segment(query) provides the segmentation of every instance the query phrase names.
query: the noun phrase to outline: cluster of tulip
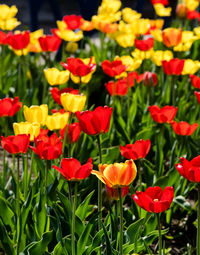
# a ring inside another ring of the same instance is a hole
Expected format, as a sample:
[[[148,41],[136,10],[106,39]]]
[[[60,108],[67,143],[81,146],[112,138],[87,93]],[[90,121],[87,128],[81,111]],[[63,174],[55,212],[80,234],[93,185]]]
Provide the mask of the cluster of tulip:
[[[151,20],[141,18],[141,14],[129,8],[121,9],[121,0],[103,0],[97,14],[89,22],[76,15],[65,15],[61,21],[57,21],[57,28],[52,29],[52,35],[44,35],[42,29],[31,33],[27,31],[11,31],[21,23],[15,18],[18,9],[14,6],[0,5],[0,63],[0,112],[2,132],[1,143],[3,150],[3,163],[0,181],[0,203],[3,209],[0,213],[0,232],[2,236],[0,244],[7,255],[30,254],[73,254],[141,254],[159,251],[159,255],[170,253],[161,237],[167,234],[168,230],[161,227],[161,223],[169,226],[169,239],[173,238],[170,224],[176,212],[184,214],[189,206],[185,198],[195,191],[196,185],[190,183],[198,183],[198,223],[196,248],[190,248],[200,254],[200,186],[199,125],[200,92],[192,90],[200,88],[200,64],[198,52],[200,41],[200,28],[193,20],[200,20],[197,8],[200,2],[196,0],[185,0],[178,4],[176,11],[178,18],[172,23],[174,27],[162,29],[164,23],[163,19]],[[172,15],[168,0],[151,0],[157,16],[161,17]],[[99,31],[100,47],[97,46],[83,33],[95,29]],[[56,55],[59,48],[62,52],[61,61],[57,62]],[[13,166],[5,160],[10,158],[7,152],[13,155]],[[159,238],[159,245],[155,247],[151,244]],[[87,50],[78,42],[84,39]],[[104,196],[104,191],[109,199],[108,206]],[[166,214],[166,222],[161,213]],[[94,191],[98,201],[94,200]],[[191,212],[195,210],[190,206]]]

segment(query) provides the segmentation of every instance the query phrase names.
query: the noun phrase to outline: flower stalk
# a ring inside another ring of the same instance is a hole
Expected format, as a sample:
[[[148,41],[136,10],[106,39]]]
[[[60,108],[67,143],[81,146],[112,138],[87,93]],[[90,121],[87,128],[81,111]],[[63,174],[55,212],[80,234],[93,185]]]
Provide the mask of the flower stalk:
[[[72,215],[72,240],[71,238],[72,242],[72,255],[76,255],[75,242],[75,214],[76,210],[77,198],[77,182],[75,182],[74,187],[74,198],[73,202]]]
[[[123,255],[123,206],[122,201],[121,188],[118,188],[119,196],[120,212],[120,231],[119,246],[119,254],[122,255]]]
[[[198,218],[197,219],[198,223],[197,228],[197,249],[196,253],[197,255],[200,254],[200,183],[198,183],[198,203],[197,216]]]
[[[98,181],[98,214],[99,212],[98,216],[99,214],[98,219],[98,227],[100,231],[102,228],[102,183],[99,179]],[[102,161],[102,157],[101,146],[100,135],[97,135],[97,141],[99,153],[99,162],[101,165]]]
[[[160,213],[156,213],[158,225],[159,237],[159,255],[162,255],[162,241],[161,228],[160,217]]]

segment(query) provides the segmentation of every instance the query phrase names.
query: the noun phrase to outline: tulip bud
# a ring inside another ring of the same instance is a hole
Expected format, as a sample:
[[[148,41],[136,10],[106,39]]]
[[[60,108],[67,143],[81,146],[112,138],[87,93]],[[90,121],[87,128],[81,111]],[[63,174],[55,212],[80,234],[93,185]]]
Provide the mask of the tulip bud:
[[[177,17],[182,18],[186,18],[187,14],[187,8],[185,4],[183,3],[181,3],[177,5],[176,9],[176,13]]]
[[[151,72],[147,72],[149,71],[145,72],[143,78],[143,82],[144,86],[151,87],[156,86],[157,82],[158,82],[157,75],[155,73]]]
[[[70,53],[75,53],[76,52],[78,48],[78,44],[75,42],[68,42],[66,47],[66,51]]]

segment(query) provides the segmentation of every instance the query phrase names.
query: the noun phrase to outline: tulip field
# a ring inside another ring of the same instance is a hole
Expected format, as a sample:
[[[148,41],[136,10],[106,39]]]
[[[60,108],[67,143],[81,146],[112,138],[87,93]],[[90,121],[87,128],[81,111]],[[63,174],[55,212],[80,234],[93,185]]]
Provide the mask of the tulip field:
[[[130,8],[123,8],[120,0],[103,0],[96,15],[89,21],[85,20],[79,15],[65,15],[62,20],[57,21],[57,27],[51,29],[51,34],[47,35],[40,29],[36,31],[18,30],[17,7],[0,4],[0,117],[1,139],[0,158],[0,254],[11,255],[139,255],[151,254],[168,255],[174,254],[189,255],[200,255],[200,66],[200,25],[199,0],[182,0],[177,2],[176,15],[171,22],[164,22],[164,17],[171,17],[172,10],[167,0],[151,0],[155,13],[155,19],[144,19],[141,14]],[[98,45],[87,33],[94,30],[98,39]]]

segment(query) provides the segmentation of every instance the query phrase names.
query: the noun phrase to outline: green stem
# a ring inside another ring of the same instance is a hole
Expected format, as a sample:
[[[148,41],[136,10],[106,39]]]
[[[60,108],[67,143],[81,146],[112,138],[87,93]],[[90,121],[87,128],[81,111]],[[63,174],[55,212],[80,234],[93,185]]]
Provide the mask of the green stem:
[[[65,131],[63,143],[62,148],[62,158],[64,158],[65,147],[67,140],[68,133],[69,127],[71,123],[72,119],[73,115],[72,117],[73,113],[71,113],[69,117],[68,123],[67,127]],[[69,154],[71,154],[70,147],[69,148],[68,153],[68,157],[72,156]]]
[[[197,214],[198,219],[197,232],[197,250],[196,254],[199,255],[200,253],[200,183],[198,183],[198,207],[197,211],[198,209]]]
[[[156,213],[158,225],[159,237],[159,255],[162,255],[162,241],[161,228],[160,217],[160,213]]]
[[[121,188],[118,188],[119,195],[120,211],[120,232],[119,247],[119,254],[122,255],[123,255],[123,208],[122,199],[121,192]]]
[[[30,173],[28,179],[28,185],[27,183],[28,187],[30,187],[32,174],[33,170],[33,164],[34,166],[33,161],[34,155],[34,151],[32,151],[31,154],[31,158],[30,169]]]
[[[17,221],[17,254],[19,254],[19,247],[20,241],[19,243],[20,235],[20,155],[17,155],[17,170],[16,191],[16,205]]]
[[[48,179],[48,160],[46,160],[45,169],[45,185],[46,195],[46,199],[47,197],[47,193]]]
[[[72,212],[72,240],[71,238],[72,242],[72,255],[76,255],[75,242],[75,214],[76,210],[77,196],[77,182],[75,182],[75,185],[74,190],[75,188],[74,195],[73,207]]]
[[[174,107],[176,103],[176,92],[175,94],[176,90],[175,92],[175,86],[176,76],[174,75],[172,75],[171,88],[171,94],[172,92],[171,99],[171,103]]]
[[[98,227],[100,231],[102,228],[102,183],[99,179],[98,181],[98,214],[99,212],[98,221]],[[99,162],[101,165],[102,161],[102,157],[101,146],[100,135],[97,135],[97,141],[99,153]]]

